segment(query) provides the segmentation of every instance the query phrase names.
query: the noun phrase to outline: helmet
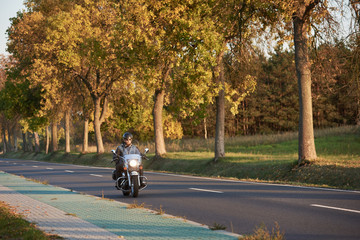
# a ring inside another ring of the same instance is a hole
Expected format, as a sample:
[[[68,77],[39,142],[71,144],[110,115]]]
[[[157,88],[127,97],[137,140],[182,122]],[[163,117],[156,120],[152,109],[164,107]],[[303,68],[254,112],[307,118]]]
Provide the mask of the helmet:
[[[123,139],[132,139],[133,137],[133,135],[131,133],[127,132],[126,131],[123,135]]]

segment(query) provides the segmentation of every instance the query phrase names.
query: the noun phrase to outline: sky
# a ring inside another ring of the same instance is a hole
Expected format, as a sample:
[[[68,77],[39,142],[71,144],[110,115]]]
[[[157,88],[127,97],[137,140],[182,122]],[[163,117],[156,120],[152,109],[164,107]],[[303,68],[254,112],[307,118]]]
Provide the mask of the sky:
[[[10,26],[10,21],[9,19],[16,16],[16,13],[20,10],[25,9],[24,5],[23,4],[24,0],[0,0],[0,54],[7,55],[6,48],[7,36],[6,31]]]

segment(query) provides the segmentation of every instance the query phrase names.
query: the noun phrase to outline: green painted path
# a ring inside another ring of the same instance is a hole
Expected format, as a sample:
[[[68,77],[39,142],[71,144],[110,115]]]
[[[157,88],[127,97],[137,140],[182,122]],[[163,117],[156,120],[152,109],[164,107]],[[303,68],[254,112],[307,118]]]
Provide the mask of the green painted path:
[[[115,238],[137,239],[238,239],[238,235],[233,234],[223,231],[212,231],[206,226],[167,215],[160,215],[152,211],[141,208],[129,209],[127,204],[111,200],[78,193],[59,187],[39,183],[14,175],[0,171],[0,201],[6,202],[13,207],[18,208],[23,204],[29,209],[22,209],[23,215],[31,215],[32,209],[43,209],[43,213],[39,213],[39,222],[52,227],[52,232],[62,236],[61,231],[64,229],[63,237],[70,239],[111,239]],[[36,217],[28,218],[36,223]],[[68,225],[65,227],[60,225],[61,221]]]

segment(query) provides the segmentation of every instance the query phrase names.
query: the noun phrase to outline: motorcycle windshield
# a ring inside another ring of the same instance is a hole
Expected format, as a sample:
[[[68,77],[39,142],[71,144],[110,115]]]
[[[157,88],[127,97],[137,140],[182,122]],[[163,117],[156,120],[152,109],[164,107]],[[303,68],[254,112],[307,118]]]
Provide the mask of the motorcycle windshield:
[[[126,154],[128,155],[124,155],[125,160],[129,161],[130,160],[135,159],[139,161],[140,163],[141,161],[141,156],[138,154]]]

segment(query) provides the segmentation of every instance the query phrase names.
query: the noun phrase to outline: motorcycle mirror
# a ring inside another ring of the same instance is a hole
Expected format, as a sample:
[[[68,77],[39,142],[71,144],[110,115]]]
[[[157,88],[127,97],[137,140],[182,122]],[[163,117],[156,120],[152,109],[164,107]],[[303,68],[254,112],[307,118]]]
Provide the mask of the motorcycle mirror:
[[[149,149],[147,148],[145,148],[145,153],[148,153],[149,151]]]
[[[115,154],[115,150],[111,150],[112,153]]]

